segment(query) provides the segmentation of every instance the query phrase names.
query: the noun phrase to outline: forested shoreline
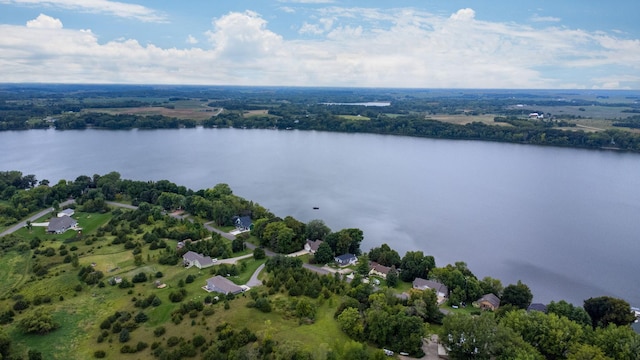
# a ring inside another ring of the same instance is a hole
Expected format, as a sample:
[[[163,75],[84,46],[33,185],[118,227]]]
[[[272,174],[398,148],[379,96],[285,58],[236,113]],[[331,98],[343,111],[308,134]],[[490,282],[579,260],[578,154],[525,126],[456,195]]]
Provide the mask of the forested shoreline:
[[[640,127],[640,120],[636,114],[640,109],[635,97],[628,96],[619,102],[611,102],[605,97],[589,100],[578,98],[556,99],[551,95],[534,91],[505,92],[479,91],[466,94],[453,94],[441,91],[355,89],[227,88],[198,88],[180,87],[162,90],[140,87],[88,87],[81,90],[59,89],[45,87],[19,91],[10,88],[0,92],[0,130],[21,130],[53,128],[60,130],[95,128],[115,130],[126,129],[166,129],[191,128],[200,125],[209,128],[229,127],[247,129],[307,130],[381,134],[448,139],[476,140],[595,149],[611,149],[635,152],[640,152],[640,134],[632,130]],[[576,127],[576,120],[585,119],[588,110],[595,107],[602,109],[615,109],[616,117],[603,118],[611,125],[595,132],[591,126]],[[216,110],[216,114],[197,121],[187,115],[178,117],[164,114],[162,110],[179,110],[181,102],[193,100],[192,113],[200,116]],[[390,100],[390,106],[324,105],[333,102],[361,102],[381,100]],[[439,116],[461,116],[470,119],[467,123],[455,123],[437,120]],[[474,121],[475,117],[493,113],[493,122]],[[146,108],[161,112],[157,114],[140,114],[127,109],[142,110]],[[542,116],[531,118],[529,114],[539,112]]]
[[[401,256],[387,243],[363,252],[359,246],[366,234],[356,228],[331,231],[320,218],[305,224],[288,215],[282,219],[262,206],[234,195],[227,183],[195,191],[168,181],[137,181],[121,179],[118,172],[92,176],[80,175],[74,181],[60,180],[57,184],[15,171],[0,172],[0,214],[3,225],[12,224],[47,206],[58,209],[63,201],[73,197],[75,211],[87,224],[104,218],[92,228],[65,235],[42,235],[30,224],[16,233],[2,237],[0,251],[4,259],[31,259],[25,271],[31,275],[27,283],[13,282],[11,273],[0,285],[11,290],[0,299],[0,352],[4,359],[18,359],[20,351],[41,352],[40,339],[54,338],[75,326],[60,320],[70,306],[81,312],[90,304],[102,309],[84,320],[89,337],[76,350],[97,358],[127,356],[133,353],[146,358],[177,359],[199,356],[204,359],[258,358],[263,359],[385,359],[380,347],[421,357],[423,338],[435,333],[454,359],[480,358],[511,359],[636,359],[640,353],[640,336],[628,326],[636,319],[626,300],[603,296],[585,299],[583,306],[560,301],[548,303],[543,311],[529,309],[534,295],[522,281],[504,286],[500,280],[487,276],[479,280],[463,261],[438,267],[433,256],[412,250]],[[209,276],[237,277],[264,262],[266,274],[260,285],[246,295],[204,296],[199,284]],[[254,247],[251,263],[217,265],[208,270],[187,272],[180,264],[181,256],[188,250],[223,259],[246,253],[246,245]],[[319,354],[293,334],[280,338],[269,335],[270,326],[296,327],[296,334],[320,333],[347,341],[342,345],[330,344]],[[312,270],[347,252],[358,255],[358,264],[351,266],[353,277],[348,280],[336,273],[326,275]],[[255,226],[231,242],[206,229],[205,223],[212,223],[221,228],[232,228],[234,216],[250,216]],[[411,289],[411,283],[418,278],[439,282],[448,288],[446,302],[439,304],[435,291]],[[308,239],[323,240],[316,253],[305,259],[283,255],[301,250]],[[472,305],[485,294],[494,294],[500,301],[499,308],[489,312]],[[238,323],[227,319],[246,312],[252,317],[270,319],[265,328],[260,322]],[[373,276],[371,272],[371,261],[390,269],[385,279]],[[111,208],[110,201],[134,205],[134,209]],[[189,218],[171,216],[174,211],[185,211]],[[114,254],[122,260],[104,268]],[[161,283],[170,284],[167,291],[156,290]],[[275,251],[266,260],[264,251]],[[51,282],[59,282],[59,286],[50,288]]]

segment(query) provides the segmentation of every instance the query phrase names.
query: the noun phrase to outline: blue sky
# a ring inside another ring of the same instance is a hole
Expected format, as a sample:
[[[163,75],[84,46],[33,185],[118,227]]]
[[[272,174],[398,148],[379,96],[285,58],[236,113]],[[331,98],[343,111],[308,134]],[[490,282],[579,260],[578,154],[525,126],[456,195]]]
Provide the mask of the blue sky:
[[[0,0],[0,82],[102,83],[382,87],[439,88],[575,88],[640,89],[640,1],[520,0],[516,1],[452,0],[341,1],[337,0],[191,0],[187,1],[151,0],[112,1],[102,0]]]

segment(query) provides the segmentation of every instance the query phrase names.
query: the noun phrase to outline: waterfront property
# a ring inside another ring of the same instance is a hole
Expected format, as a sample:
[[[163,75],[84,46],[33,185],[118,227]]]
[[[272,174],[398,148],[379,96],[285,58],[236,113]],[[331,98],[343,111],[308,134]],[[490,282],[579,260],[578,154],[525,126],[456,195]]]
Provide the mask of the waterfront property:
[[[444,302],[448,296],[448,288],[444,284],[434,281],[420,278],[416,278],[413,282],[413,288],[420,290],[427,290],[431,289],[435,291],[436,295],[437,295],[438,303]]]
[[[377,263],[378,262],[373,262],[373,261],[369,263],[369,269],[370,267],[369,275],[382,277],[382,278],[386,279],[388,274],[391,270],[391,267],[388,267]]]
[[[483,310],[490,310],[494,311],[497,310],[500,305],[500,299],[495,295],[491,293],[490,294],[486,294],[480,298],[477,302],[478,306]]]
[[[338,265],[338,266],[343,267],[356,264],[357,260],[357,259],[356,255],[348,253],[335,257],[334,259]]]
[[[319,247],[323,242],[322,240],[317,240],[311,241],[313,240],[307,240],[304,246],[304,249],[311,254],[315,254]]]

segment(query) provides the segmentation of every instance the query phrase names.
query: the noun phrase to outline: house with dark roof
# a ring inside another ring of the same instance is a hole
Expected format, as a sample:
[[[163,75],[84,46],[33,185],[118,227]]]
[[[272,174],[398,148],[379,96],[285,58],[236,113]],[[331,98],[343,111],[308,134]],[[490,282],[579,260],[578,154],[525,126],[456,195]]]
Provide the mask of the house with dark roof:
[[[77,221],[69,216],[63,216],[61,217],[55,217],[50,219],[47,228],[47,232],[50,233],[61,234],[70,229],[78,225]]]
[[[390,272],[391,268],[380,264],[376,262],[371,261],[369,264],[370,272],[369,270],[369,275],[374,276],[378,276],[383,278],[386,279],[388,273]]]
[[[413,288],[420,290],[430,290],[428,289],[434,290],[437,296],[438,304],[444,302],[448,296],[448,290],[447,286],[439,282],[434,281],[420,278],[416,278],[413,282]]]
[[[531,303],[528,307],[526,312],[537,311],[545,313],[547,312],[547,307],[545,304],[539,303]]]
[[[233,294],[238,294],[243,292],[243,288],[235,284],[229,280],[219,275],[208,279],[207,278],[206,286],[204,287],[206,291],[211,292],[217,292],[226,295],[230,293]]]
[[[319,247],[323,242],[322,240],[318,240],[310,241],[312,240],[307,240],[304,246],[304,249],[308,252],[312,254],[315,254]]]
[[[209,267],[214,265],[217,259],[213,259],[208,256],[204,256],[198,253],[191,251],[189,251],[183,255],[183,262],[184,266],[188,268],[192,266],[195,266],[200,269]]]
[[[334,259],[338,265],[342,267],[352,265],[356,263],[357,259],[356,255],[348,253],[335,257],[334,258]]]
[[[248,216],[233,216],[232,220],[234,224],[239,231],[248,231],[252,229],[253,225],[250,217]]]
[[[479,299],[477,301],[478,306],[483,310],[490,310],[495,311],[500,305],[500,299],[495,295],[491,293],[487,294],[486,294]]]

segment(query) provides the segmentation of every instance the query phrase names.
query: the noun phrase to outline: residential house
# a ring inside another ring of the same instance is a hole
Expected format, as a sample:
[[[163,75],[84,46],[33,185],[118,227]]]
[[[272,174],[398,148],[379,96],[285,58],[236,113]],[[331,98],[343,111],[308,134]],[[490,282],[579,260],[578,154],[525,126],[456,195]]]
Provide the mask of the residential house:
[[[74,215],[75,212],[74,209],[68,208],[57,213],[57,217],[69,216],[69,217]]]
[[[252,229],[253,225],[250,217],[248,216],[233,216],[232,220],[234,224],[239,231],[248,231]]]
[[[438,303],[442,303],[448,296],[448,290],[447,286],[439,282],[434,281],[420,278],[416,278],[413,282],[413,288],[420,290],[426,290],[430,289],[434,290],[437,296]]]
[[[373,261],[369,263],[369,269],[370,267],[369,275],[374,276],[378,276],[383,278],[386,279],[387,275],[391,269],[391,267],[388,267],[377,263],[378,262],[373,262]]]
[[[319,247],[323,242],[322,240],[318,240],[310,241],[312,240],[307,240],[304,246],[304,249],[308,252],[312,254],[315,254]]]
[[[343,267],[356,264],[357,260],[357,259],[356,255],[348,253],[335,257],[334,259],[339,266]]]
[[[490,310],[494,311],[499,308],[500,303],[500,299],[495,295],[491,293],[487,294],[486,294],[480,298],[477,302],[477,303],[481,309],[486,310]]]
[[[70,229],[78,225],[77,221],[69,216],[64,216],[60,217],[51,218],[47,227],[47,232],[50,233],[61,234]]]
[[[238,294],[243,292],[243,288],[235,284],[229,280],[219,275],[208,279],[205,288],[209,292],[216,292],[221,293],[226,295],[230,293],[233,294]]]
[[[537,311],[545,313],[547,312],[547,307],[545,304],[539,303],[531,303],[528,307],[526,312]]]
[[[184,266],[188,268],[192,266],[195,266],[200,269],[209,267],[214,265],[216,259],[213,259],[207,256],[204,256],[198,253],[191,251],[189,251],[183,255],[183,262]]]

